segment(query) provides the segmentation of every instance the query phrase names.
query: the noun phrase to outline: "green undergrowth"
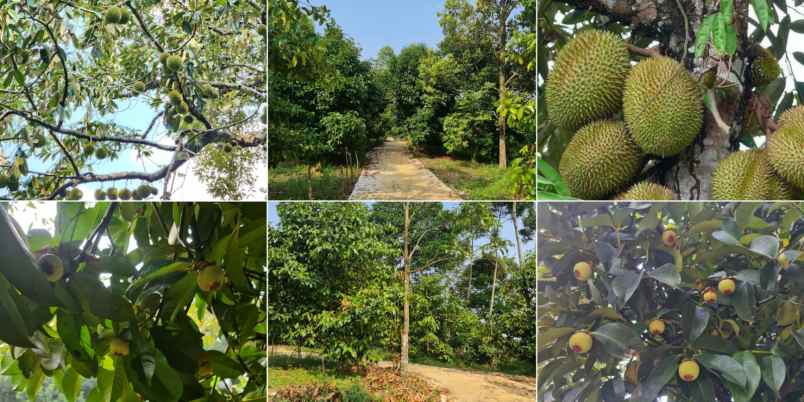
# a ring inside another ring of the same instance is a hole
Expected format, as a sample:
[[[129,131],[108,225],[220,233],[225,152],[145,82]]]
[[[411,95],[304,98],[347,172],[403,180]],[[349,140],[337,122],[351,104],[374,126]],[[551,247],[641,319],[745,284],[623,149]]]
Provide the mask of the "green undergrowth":
[[[515,186],[513,174],[513,170],[500,169],[496,165],[467,161],[458,160],[447,157],[429,157],[425,155],[416,155],[417,159],[421,160],[425,167],[432,171],[435,175],[449,186],[459,192],[463,199],[476,200],[503,200],[514,199]]]
[[[346,390],[355,385],[361,386],[361,376],[357,373],[352,373],[337,369],[334,362],[325,360],[322,368],[322,360],[317,357],[302,357],[280,354],[269,356],[268,362],[269,368],[269,389],[281,389],[289,386],[319,383],[326,383],[333,384],[339,389]]]
[[[359,169],[328,165],[315,169],[312,180],[312,187],[313,199],[324,200],[344,200],[348,198],[360,174]],[[308,200],[308,185],[307,166],[295,164],[282,164],[269,168],[269,200]]]

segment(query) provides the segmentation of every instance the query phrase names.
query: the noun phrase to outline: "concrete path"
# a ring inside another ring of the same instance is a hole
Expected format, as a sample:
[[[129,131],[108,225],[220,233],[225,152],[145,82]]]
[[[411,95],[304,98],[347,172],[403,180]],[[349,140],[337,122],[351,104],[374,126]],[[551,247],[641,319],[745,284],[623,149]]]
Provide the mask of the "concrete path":
[[[369,156],[370,161],[368,167],[363,170],[350,196],[349,200],[460,200],[458,193],[446,185],[418,160],[413,158],[408,149],[405,141],[390,138],[384,144],[371,152]]]

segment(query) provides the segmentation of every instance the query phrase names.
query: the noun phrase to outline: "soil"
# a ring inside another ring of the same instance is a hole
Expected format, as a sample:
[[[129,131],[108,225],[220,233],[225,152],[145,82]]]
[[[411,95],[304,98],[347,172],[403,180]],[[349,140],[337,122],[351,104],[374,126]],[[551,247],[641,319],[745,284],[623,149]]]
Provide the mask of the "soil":
[[[536,382],[534,378],[502,374],[422,365],[418,364],[409,364],[409,371],[426,380],[447,395],[441,402],[531,402],[535,401]]]
[[[405,141],[391,138],[381,146],[371,152],[369,156],[370,160],[368,167],[364,169],[350,196],[350,200],[460,200],[459,194],[444,183],[429,170],[418,160],[412,157]]]

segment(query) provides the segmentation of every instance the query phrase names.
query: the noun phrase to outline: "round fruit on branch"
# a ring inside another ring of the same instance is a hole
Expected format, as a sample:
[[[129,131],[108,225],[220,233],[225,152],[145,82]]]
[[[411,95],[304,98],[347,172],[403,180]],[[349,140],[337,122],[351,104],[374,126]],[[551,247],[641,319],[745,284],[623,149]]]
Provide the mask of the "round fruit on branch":
[[[41,271],[46,275],[49,282],[57,282],[61,280],[65,272],[65,268],[62,259],[58,256],[54,254],[45,254],[38,258],[37,263]]]

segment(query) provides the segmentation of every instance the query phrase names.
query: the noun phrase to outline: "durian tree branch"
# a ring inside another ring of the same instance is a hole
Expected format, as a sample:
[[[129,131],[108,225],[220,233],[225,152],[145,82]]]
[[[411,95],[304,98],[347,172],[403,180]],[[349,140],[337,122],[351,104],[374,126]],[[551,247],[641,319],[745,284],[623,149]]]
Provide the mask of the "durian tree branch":
[[[148,29],[139,12],[131,3],[130,1],[126,1],[126,6],[135,18],[137,21],[143,32],[146,36],[154,45],[159,51],[161,53],[165,51],[161,44],[158,42]]]
[[[661,56],[661,51],[657,48],[642,48],[626,42],[627,49],[632,53],[648,57],[656,57]]]
[[[112,142],[132,144],[143,145],[148,146],[167,151],[175,151],[176,147],[172,145],[168,145],[146,140],[141,138],[134,137],[98,136],[86,134],[80,131],[55,126],[40,119],[34,116],[29,112],[18,110],[8,110],[0,118],[0,122],[10,116],[15,115],[23,118],[32,123],[56,132],[66,135],[84,139],[97,142]]]

